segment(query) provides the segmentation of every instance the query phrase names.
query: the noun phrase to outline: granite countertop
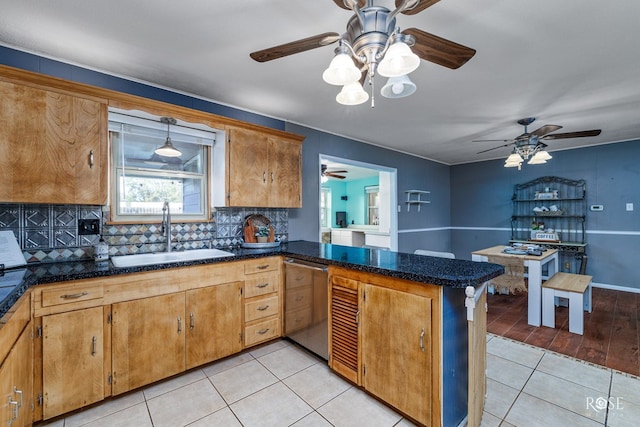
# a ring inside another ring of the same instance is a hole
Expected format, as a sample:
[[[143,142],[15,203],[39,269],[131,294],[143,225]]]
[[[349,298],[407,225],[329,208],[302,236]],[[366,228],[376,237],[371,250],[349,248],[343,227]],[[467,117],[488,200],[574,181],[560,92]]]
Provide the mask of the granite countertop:
[[[115,267],[111,262],[77,261],[35,264],[31,264],[23,268],[8,270],[0,277],[0,318],[10,309],[20,296],[31,286],[56,282],[101,277],[194,265],[208,264],[278,255],[290,256],[299,259],[331,265],[418,282],[457,288],[480,285],[486,281],[503,274],[504,269],[501,265],[463,260],[438,258],[384,250],[343,246],[303,241],[282,243],[279,247],[263,249],[223,248],[236,254],[230,257],[123,268]]]

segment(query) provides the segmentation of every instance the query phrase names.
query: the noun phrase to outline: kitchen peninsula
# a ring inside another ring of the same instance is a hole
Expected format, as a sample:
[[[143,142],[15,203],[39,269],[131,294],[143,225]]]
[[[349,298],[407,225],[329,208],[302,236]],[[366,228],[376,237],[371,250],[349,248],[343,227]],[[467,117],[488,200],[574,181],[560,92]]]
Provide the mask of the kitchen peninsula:
[[[421,424],[457,426],[467,417],[470,359],[484,358],[484,352],[469,349],[466,299],[469,286],[484,291],[483,283],[503,273],[502,267],[493,264],[427,257],[381,250],[308,242],[290,242],[269,250],[232,249],[233,257],[116,269],[111,263],[75,262],[32,265],[23,270],[24,275],[1,303],[0,359],[4,360],[1,370],[14,373],[6,378],[20,380],[18,365],[24,369],[24,353],[17,359],[15,350],[35,331],[34,354],[27,372],[35,372],[35,380],[31,387],[23,387],[26,399],[35,403],[33,420],[49,419],[90,404],[243,350],[253,345],[280,337],[284,301],[283,288],[283,260],[289,257],[328,265],[330,287],[330,364],[333,370],[383,400]],[[360,319],[351,319],[358,331],[352,344],[359,349],[351,374],[344,359],[333,360],[346,352],[331,335],[339,319],[338,306],[331,301],[342,298],[351,299],[361,306]],[[259,311],[265,301],[277,302],[275,312],[257,318],[251,310],[255,305]],[[70,352],[86,358],[87,364],[77,364],[65,371],[63,362]],[[136,322],[141,318],[162,332],[137,329]],[[384,352],[378,344],[389,336],[400,338]],[[207,321],[207,338],[197,337],[198,327]],[[210,340],[218,345],[213,353],[203,347]],[[90,351],[81,356],[85,337]],[[142,370],[138,366],[154,366],[153,372]],[[200,304],[217,302],[213,309]],[[379,370],[376,361],[385,364],[385,370]],[[76,372],[79,366],[92,371]],[[158,360],[157,354],[172,355]],[[410,373],[417,368],[420,375]]]

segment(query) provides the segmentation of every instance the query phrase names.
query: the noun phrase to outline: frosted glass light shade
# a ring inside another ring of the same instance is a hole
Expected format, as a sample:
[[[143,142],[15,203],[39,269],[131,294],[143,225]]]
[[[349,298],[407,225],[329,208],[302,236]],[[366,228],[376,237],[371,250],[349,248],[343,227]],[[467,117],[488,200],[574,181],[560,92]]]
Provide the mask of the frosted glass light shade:
[[[174,147],[169,137],[168,136],[164,144],[164,145],[154,150],[154,152],[160,156],[169,157],[180,157],[182,154],[178,149]]]
[[[416,91],[416,85],[411,81],[407,75],[401,75],[403,76],[393,77],[389,78],[387,82],[381,90],[381,94],[385,97],[390,98],[400,98],[408,96],[412,94]]]
[[[328,68],[323,73],[323,80],[327,83],[334,85],[346,85],[359,80],[361,76],[361,72],[355,65],[351,56],[345,53],[338,53],[332,60]]]
[[[420,64],[420,58],[412,52],[409,46],[403,42],[395,42],[389,47],[382,60],[379,64],[377,70],[380,75],[387,77],[396,77],[408,74],[417,69]]]
[[[350,83],[344,86],[340,93],[336,97],[336,101],[341,104],[346,105],[356,105],[361,104],[365,102],[369,99],[369,94],[365,91],[360,83],[357,80],[356,82]]]

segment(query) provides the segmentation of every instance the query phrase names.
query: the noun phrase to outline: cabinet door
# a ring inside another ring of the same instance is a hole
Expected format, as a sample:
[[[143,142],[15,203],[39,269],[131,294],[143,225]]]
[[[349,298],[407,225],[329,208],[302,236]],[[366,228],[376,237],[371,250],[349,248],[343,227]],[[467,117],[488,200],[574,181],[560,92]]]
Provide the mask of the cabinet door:
[[[188,324],[186,346],[186,368],[189,369],[238,352],[242,350],[242,281],[225,284],[187,291],[186,296],[186,302],[188,317]]]
[[[33,370],[33,344],[31,323],[29,323],[20,336],[0,368],[0,425],[4,426],[9,425],[13,427],[31,426],[32,422]]]
[[[432,390],[431,312],[432,300],[426,297],[363,283],[364,289],[361,318],[361,337],[363,373],[362,380],[365,389],[420,422],[429,425],[431,420]]]
[[[0,202],[95,204],[105,204],[107,195],[107,143],[106,139],[107,105],[103,102],[0,81],[0,168],[3,172],[0,188]]]
[[[102,307],[86,309],[42,317],[43,337],[42,351],[43,361],[43,418],[47,419],[104,399],[104,320]]]
[[[329,344],[330,350],[329,365],[332,369],[355,383],[360,385],[359,319],[359,285],[357,281],[337,276],[331,276],[330,280],[331,286],[330,331]]]
[[[237,128],[230,129],[229,145],[228,174],[229,186],[228,190],[229,194],[228,202],[230,206],[245,206],[264,207],[268,206],[269,182],[267,178],[269,173],[268,138],[260,132]]]
[[[269,174],[268,178],[270,186],[269,195],[269,206],[274,207],[281,207],[298,208],[302,206],[301,195],[301,146],[299,142],[279,138],[269,137]]]
[[[113,374],[112,393],[116,395],[184,371],[185,367],[185,292],[177,293],[114,304],[112,308],[112,364]]]

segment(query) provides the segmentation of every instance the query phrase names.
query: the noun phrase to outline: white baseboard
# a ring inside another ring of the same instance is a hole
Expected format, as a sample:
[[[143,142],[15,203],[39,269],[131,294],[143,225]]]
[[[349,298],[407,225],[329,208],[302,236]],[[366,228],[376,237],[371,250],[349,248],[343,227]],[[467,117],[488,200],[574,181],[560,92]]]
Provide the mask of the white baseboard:
[[[640,288],[634,288],[615,285],[600,283],[592,282],[592,287],[607,289],[609,289],[619,291],[635,293],[640,293]]]

